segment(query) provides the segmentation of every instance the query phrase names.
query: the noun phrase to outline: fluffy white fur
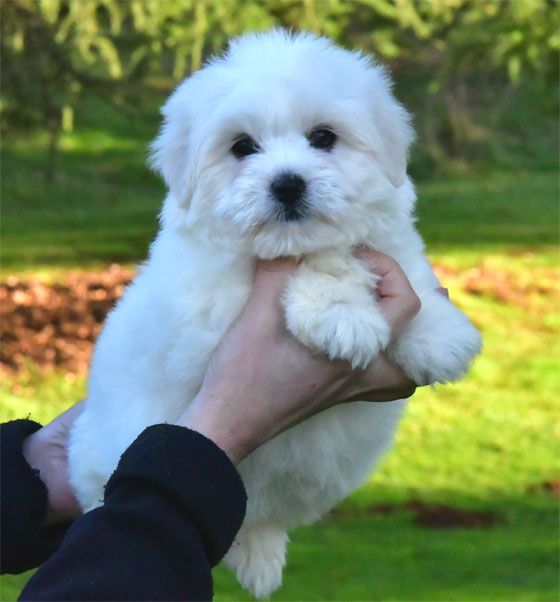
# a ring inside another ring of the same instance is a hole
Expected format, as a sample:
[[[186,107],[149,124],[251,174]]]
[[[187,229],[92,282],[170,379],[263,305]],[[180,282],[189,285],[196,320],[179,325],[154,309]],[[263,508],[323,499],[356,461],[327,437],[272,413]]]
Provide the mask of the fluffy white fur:
[[[439,284],[424,255],[422,241],[414,226],[414,188],[406,173],[407,152],[413,136],[408,114],[392,95],[388,73],[365,56],[338,48],[324,38],[273,31],[234,39],[225,55],[217,58],[179,85],[163,108],[164,124],[152,147],[152,164],[163,176],[169,189],[161,215],[161,229],[151,248],[149,259],[108,319],[94,352],[86,406],[73,432],[70,445],[71,479],[85,511],[101,504],[104,485],[123,451],[148,424],[174,422],[199,388],[210,355],[246,302],[252,283],[255,259],[289,255],[306,257],[287,288],[284,301],[287,324],[292,333],[310,347],[362,367],[388,345],[389,330],[371,294],[372,278],[350,252],[360,242],[393,256],[404,269],[422,301],[422,311],[389,351],[418,384],[452,381],[462,376],[481,347],[479,334],[460,311],[434,291]],[[242,584],[259,597],[267,596],[281,584],[289,528],[314,521],[362,483],[392,441],[405,401],[383,404],[359,402],[333,408],[285,432],[256,451],[239,465],[249,498],[246,520],[226,560]],[[308,185],[309,216],[299,221],[279,221],[269,183],[286,170],[300,174]],[[331,152],[311,148],[305,134],[322,124],[332,127],[339,137]],[[262,151],[239,160],[230,151],[233,141],[242,132],[256,139]]]

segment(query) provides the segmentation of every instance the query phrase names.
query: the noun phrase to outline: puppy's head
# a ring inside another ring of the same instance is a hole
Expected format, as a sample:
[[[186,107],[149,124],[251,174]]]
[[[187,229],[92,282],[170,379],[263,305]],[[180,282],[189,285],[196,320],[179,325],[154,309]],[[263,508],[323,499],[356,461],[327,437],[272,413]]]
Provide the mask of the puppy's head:
[[[365,238],[372,228],[383,229],[397,215],[409,212],[412,193],[406,174],[407,151],[413,136],[407,113],[391,94],[388,73],[363,55],[340,49],[325,39],[306,34],[293,35],[277,30],[262,34],[250,34],[234,40],[224,56],[215,59],[182,83],[162,108],[164,124],[152,147],[151,163],[163,176],[170,190],[162,216],[166,227],[189,227],[232,248],[243,249],[262,258],[306,253],[328,246],[351,245]]]

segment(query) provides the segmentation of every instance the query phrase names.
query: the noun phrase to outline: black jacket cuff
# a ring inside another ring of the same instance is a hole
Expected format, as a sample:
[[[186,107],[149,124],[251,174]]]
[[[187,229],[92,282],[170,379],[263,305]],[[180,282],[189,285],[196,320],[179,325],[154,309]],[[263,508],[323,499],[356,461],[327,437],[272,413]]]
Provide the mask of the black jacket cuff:
[[[183,427],[166,424],[159,424],[147,428],[124,453],[117,468],[108,482],[105,491],[105,505],[118,501],[121,493],[126,496],[130,483],[145,484],[165,495],[169,502],[179,507],[181,511],[190,517],[199,530],[206,554],[211,566],[216,565],[229,549],[244,519],[246,507],[246,493],[239,474],[226,454],[214,443],[199,433]],[[229,508],[224,508],[224,492],[228,493]]]
[[[37,471],[33,470],[26,461],[22,451],[23,442],[25,438],[41,428],[41,425],[30,420],[17,420],[1,425],[1,487],[2,493],[1,516],[1,572],[17,574],[40,565],[57,549],[63,533],[55,533],[42,527],[46,515],[48,498],[47,490]]]

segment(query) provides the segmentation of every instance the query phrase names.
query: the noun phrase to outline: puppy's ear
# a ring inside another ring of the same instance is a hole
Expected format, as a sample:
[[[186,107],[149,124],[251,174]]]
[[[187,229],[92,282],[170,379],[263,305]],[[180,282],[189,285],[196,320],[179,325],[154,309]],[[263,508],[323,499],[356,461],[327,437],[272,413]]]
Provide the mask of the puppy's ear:
[[[194,190],[195,184],[194,152],[192,152],[191,131],[191,119],[184,109],[181,111],[177,101],[177,92],[175,92],[161,110],[164,120],[159,134],[150,146],[149,165],[162,176],[170,191],[181,207],[187,207]]]
[[[378,128],[382,148],[378,154],[378,162],[393,186],[398,187],[404,182],[406,176],[408,153],[409,148],[414,138],[414,132],[411,126],[409,113],[394,100],[390,109],[384,111],[385,115],[378,122]]]
[[[406,110],[394,97],[391,91],[392,83],[388,71],[377,65],[374,69],[374,77],[376,81],[372,107],[377,134],[376,147],[374,151],[379,164],[393,186],[397,187],[402,184],[406,176],[407,161],[409,148],[415,137],[410,115]]]

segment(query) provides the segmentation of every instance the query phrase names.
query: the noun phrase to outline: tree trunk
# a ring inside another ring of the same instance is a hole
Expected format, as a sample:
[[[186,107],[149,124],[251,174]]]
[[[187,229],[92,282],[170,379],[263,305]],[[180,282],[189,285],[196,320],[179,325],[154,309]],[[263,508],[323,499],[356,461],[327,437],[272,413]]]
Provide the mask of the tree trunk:
[[[50,116],[47,124],[49,140],[48,145],[47,158],[44,175],[46,187],[50,187],[56,178],[57,163],[62,122],[60,114]]]

